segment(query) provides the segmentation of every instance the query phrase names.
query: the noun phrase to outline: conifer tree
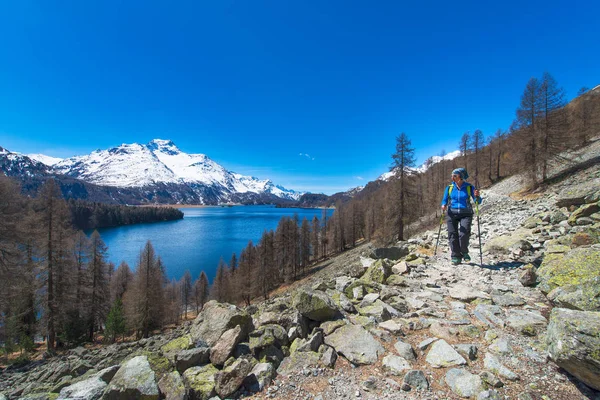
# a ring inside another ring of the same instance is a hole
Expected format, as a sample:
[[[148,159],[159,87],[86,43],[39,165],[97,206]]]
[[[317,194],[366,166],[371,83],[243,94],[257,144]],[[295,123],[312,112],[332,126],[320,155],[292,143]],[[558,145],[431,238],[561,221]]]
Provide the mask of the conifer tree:
[[[318,218],[315,214],[312,221],[311,236],[312,259],[315,261],[319,259],[319,250],[320,246],[319,241],[320,227],[320,223]]]
[[[114,343],[118,335],[124,335],[126,332],[126,324],[122,301],[121,298],[117,298],[113,303],[106,320],[106,338],[110,343]]]
[[[181,285],[181,290],[182,302],[184,310],[184,317],[186,321],[187,319],[188,306],[190,302],[192,293],[192,278],[189,270],[186,270],[182,278]]]
[[[397,211],[397,234],[398,240],[404,240],[404,233],[405,221],[407,217],[406,198],[408,187],[408,183],[407,168],[414,167],[415,163],[414,154],[414,150],[411,146],[411,142],[403,131],[396,139],[396,151],[392,154],[393,162],[391,170],[396,170],[396,175],[399,191],[398,195],[399,199]]]
[[[122,300],[127,290],[129,289],[133,279],[133,275],[128,264],[124,260],[119,266],[111,278],[110,283],[110,297],[113,303],[117,298]]]
[[[194,296],[196,308],[196,313],[200,312],[204,305],[208,301],[209,293],[209,284],[208,279],[204,271],[201,271],[199,278],[195,281],[194,286]]]
[[[87,317],[88,319],[88,328],[89,340],[93,342],[94,336],[94,332],[102,326],[105,320],[108,310],[108,301],[110,297],[109,284],[107,270],[107,247],[96,229],[90,237],[90,249],[88,267],[87,266],[89,290],[88,311]]]
[[[540,96],[541,89],[539,80],[535,78],[531,78],[528,82],[524,91],[521,97],[521,103],[517,110],[515,123],[521,143],[521,162],[525,167],[528,172],[529,178],[535,187],[538,183],[538,173],[540,162],[538,141],[539,129],[538,124],[542,114],[541,95]]]
[[[552,159],[556,159],[561,151],[565,148],[565,134],[567,130],[567,117],[565,109],[565,96],[564,89],[560,87],[554,78],[548,72],[544,72],[540,86],[541,108],[541,118],[540,122],[541,144],[540,155],[542,166],[542,180],[546,180],[548,172],[548,164]]]

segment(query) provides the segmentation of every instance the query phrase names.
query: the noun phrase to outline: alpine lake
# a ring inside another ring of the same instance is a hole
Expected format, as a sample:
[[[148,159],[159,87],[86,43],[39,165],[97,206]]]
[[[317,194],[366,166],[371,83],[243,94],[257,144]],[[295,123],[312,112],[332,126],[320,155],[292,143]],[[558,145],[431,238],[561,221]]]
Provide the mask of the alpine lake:
[[[147,241],[151,241],[157,255],[161,257],[169,279],[180,279],[188,269],[195,281],[203,269],[212,283],[220,258],[228,264],[234,252],[239,260],[240,252],[251,240],[256,246],[264,231],[275,230],[280,219],[285,216],[293,217],[297,214],[300,225],[305,217],[310,223],[316,215],[322,223],[324,211],[330,217],[333,213],[333,209],[281,208],[273,206],[207,206],[197,208],[189,207],[179,209],[185,214],[182,220],[131,225],[112,228],[104,228],[97,230],[108,247],[108,260],[113,262],[116,268],[123,261],[127,262],[132,272],[136,269],[140,254]]]

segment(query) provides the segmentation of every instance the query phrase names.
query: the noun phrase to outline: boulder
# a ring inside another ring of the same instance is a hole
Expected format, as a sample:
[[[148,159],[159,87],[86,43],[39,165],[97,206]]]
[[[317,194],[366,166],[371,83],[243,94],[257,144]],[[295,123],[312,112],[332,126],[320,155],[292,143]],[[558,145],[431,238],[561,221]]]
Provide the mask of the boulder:
[[[300,374],[304,369],[313,367],[317,367],[319,365],[320,355],[315,352],[296,352],[287,357],[282,361],[277,370],[277,373],[286,376],[290,376]]]
[[[592,281],[595,277],[600,276],[600,250],[593,248],[579,247],[563,254],[547,254],[537,272],[540,283],[539,288],[546,294],[558,287],[569,285],[580,285]]]
[[[388,371],[393,375],[401,375],[404,371],[412,369],[407,360],[402,357],[391,354],[388,354],[383,358],[382,363],[383,368]]]
[[[562,308],[566,308],[584,311],[600,311],[600,277],[596,277],[591,280],[577,285],[567,285],[556,288],[549,293],[547,297],[555,306]]]
[[[422,371],[418,370],[412,370],[407,372],[403,380],[403,385],[410,387],[408,388],[413,388],[420,391],[425,391],[429,390],[429,383],[425,375]]]
[[[570,215],[568,219],[568,223],[572,226],[577,225],[577,220],[584,217],[588,217],[597,212],[600,211],[600,204],[596,203],[586,204],[580,207]]]
[[[475,396],[484,389],[484,386],[480,376],[471,373],[464,369],[453,368],[448,371],[445,376],[445,381],[454,393],[463,398],[471,398]]]
[[[302,288],[296,292],[293,298],[293,306],[304,316],[312,320],[319,321],[325,321],[334,319],[339,315],[339,311],[330,297],[323,292]]]
[[[434,342],[426,357],[426,361],[435,368],[463,365],[467,364],[466,360],[450,345],[445,340],[441,339]]]
[[[187,350],[183,350],[175,354],[174,364],[176,369],[181,373],[182,373],[189,368],[209,363],[210,354],[210,350],[207,346]]]
[[[547,320],[541,313],[517,309],[508,309],[507,311],[506,324],[517,332],[529,336],[534,336],[537,332],[538,328],[545,328],[547,324]]]
[[[243,384],[245,388],[252,392],[259,392],[263,390],[265,386],[268,386],[271,382],[275,374],[275,370],[272,364],[268,363],[257,363],[254,367],[248,376],[244,380]]]
[[[513,247],[531,235],[531,229],[527,229],[521,227],[516,230],[511,234],[497,236],[487,241],[483,248],[483,252],[490,253],[506,254],[510,254]]]
[[[216,344],[211,348],[210,353],[210,360],[214,365],[219,366],[223,365],[232,353],[238,343],[240,343],[243,338],[241,328],[239,325],[229,330],[223,333],[223,334]]]
[[[58,399],[76,399],[95,400],[101,398],[108,384],[98,377],[94,377],[76,383],[66,387],[61,390]]]
[[[535,285],[537,281],[537,276],[535,267],[531,264],[528,264],[523,267],[523,271],[521,273],[519,277],[519,281],[522,285],[526,287]]]
[[[180,374],[176,371],[169,374],[165,374],[158,383],[159,389],[163,397],[167,400],[186,400],[187,396],[186,389],[182,378]]]
[[[190,332],[191,337],[193,341],[203,339],[211,347],[217,342],[224,332],[239,325],[243,336],[245,336],[254,329],[251,316],[246,312],[241,310],[234,305],[219,303],[213,300],[205,304],[203,310],[195,319]]]
[[[373,282],[381,284],[385,283],[387,279],[392,273],[392,266],[391,262],[386,259],[381,259],[376,261],[373,265],[369,267],[361,279],[367,282]]]
[[[215,389],[218,395],[222,398],[227,398],[238,390],[245,378],[252,370],[256,362],[257,361],[251,358],[241,357],[243,358],[236,359],[233,363],[217,373],[215,376]]]
[[[137,356],[126,362],[122,365],[110,382],[104,396],[106,400],[149,399],[159,399],[159,391],[155,379],[155,374],[150,365],[146,356]]]
[[[600,391],[600,312],[590,312],[570,310],[559,308],[554,308],[550,316],[550,322],[547,330],[546,341],[549,356],[555,363],[592,388]]]
[[[341,354],[352,363],[358,365],[374,364],[380,355],[384,353],[384,349],[378,341],[368,332],[360,326],[354,325],[346,325],[336,330],[337,331],[325,338],[325,343],[334,348],[337,352]]]
[[[190,400],[207,400],[214,396],[215,392],[215,375],[219,370],[211,364],[201,367],[193,367],[186,370],[183,375],[185,384],[189,389]]]
[[[410,253],[408,243],[403,243],[396,246],[391,247],[379,248],[373,250],[372,254],[372,258],[381,259],[398,260],[408,255]]]
[[[574,205],[577,206],[584,204],[593,200],[599,191],[597,185],[592,185],[586,184],[572,185],[562,190],[557,197],[556,203],[557,207],[569,207]]]
[[[250,333],[249,336],[250,350],[256,354],[258,354],[261,350],[270,346],[274,346],[278,348],[289,345],[289,340],[285,328],[279,325],[272,324],[262,326],[258,329]]]
[[[484,359],[484,368],[502,377],[512,381],[518,380],[519,376],[509,369],[503,365],[497,357],[487,352]]]

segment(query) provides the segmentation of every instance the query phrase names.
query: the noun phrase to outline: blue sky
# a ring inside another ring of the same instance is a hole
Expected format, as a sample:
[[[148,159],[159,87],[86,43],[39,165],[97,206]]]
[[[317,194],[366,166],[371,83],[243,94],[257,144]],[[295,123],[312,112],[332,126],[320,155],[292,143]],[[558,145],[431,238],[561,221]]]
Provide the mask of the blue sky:
[[[590,88],[600,84],[598,43],[600,6],[595,1],[521,1],[517,2],[457,1],[402,2],[398,1],[182,1],[174,2],[136,1],[17,1],[0,2],[0,145],[14,151],[68,157],[131,142],[145,143],[154,138],[171,139],[187,153],[204,153],[230,170],[275,181],[291,189],[330,193],[365,184],[389,169],[396,136],[404,131],[412,141],[418,164],[432,155],[455,150],[462,133],[481,128],[487,136],[510,126],[527,80],[549,71],[572,99],[583,85]]]

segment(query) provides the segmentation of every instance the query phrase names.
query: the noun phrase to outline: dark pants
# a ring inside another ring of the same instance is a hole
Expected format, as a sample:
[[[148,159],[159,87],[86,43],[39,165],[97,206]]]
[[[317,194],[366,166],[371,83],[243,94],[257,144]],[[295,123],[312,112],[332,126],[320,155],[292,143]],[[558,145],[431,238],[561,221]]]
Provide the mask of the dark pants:
[[[468,210],[461,212],[452,211],[450,208],[446,218],[448,232],[449,244],[451,251],[451,257],[456,258],[462,258],[462,255],[468,253],[469,241],[471,230],[471,226],[473,215],[472,211]]]

